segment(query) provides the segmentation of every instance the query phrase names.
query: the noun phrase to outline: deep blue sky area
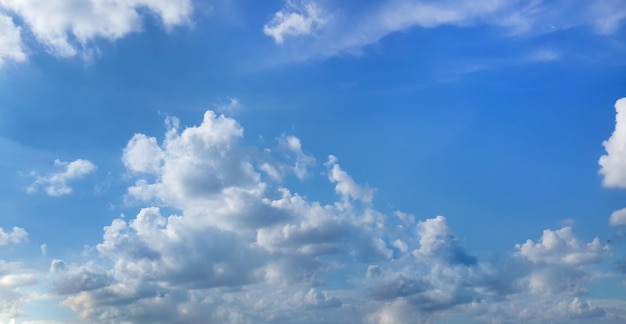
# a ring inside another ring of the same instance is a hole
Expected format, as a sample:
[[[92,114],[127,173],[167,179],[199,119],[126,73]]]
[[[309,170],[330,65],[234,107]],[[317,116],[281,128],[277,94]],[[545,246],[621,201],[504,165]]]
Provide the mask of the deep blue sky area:
[[[0,283],[0,323],[452,323],[620,323],[626,320],[626,247],[626,119],[626,5],[620,1],[601,0],[575,7],[565,1],[454,1],[401,0],[375,1],[292,0],[255,3],[242,1],[146,0],[124,3],[108,0],[60,0],[41,5],[29,0],[0,0]]]

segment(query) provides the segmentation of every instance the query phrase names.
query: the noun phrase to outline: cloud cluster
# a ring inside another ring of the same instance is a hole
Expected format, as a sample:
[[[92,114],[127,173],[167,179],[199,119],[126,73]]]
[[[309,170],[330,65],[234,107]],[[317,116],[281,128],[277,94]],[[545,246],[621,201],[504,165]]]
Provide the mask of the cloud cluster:
[[[58,197],[59,196],[68,195],[72,193],[72,189],[68,184],[68,182],[79,179],[96,170],[96,165],[87,160],[80,159],[70,162],[64,162],[57,159],[54,164],[56,171],[43,176],[39,176],[34,172],[30,173],[38,179],[26,189],[30,193],[34,193],[42,188],[50,196]]]
[[[377,323],[425,322],[459,312],[479,318],[490,316],[494,318],[524,320],[517,307],[503,312],[505,305],[495,310],[490,307],[506,300],[530,300],[549,297],[555,301],[549,311],[552,317],[593,315],[602,318],[616,314],[580,297],[590,276],[586,266],[598,263],[606,256],[606,247],[600,245],[597,239],[587,243],[577,238],[569,227],[554,231],[546,230],[540,239],[517,245],[517,252],[501,264],[482,261],[465,249],[443,216],[416,221],[414,216],[399,211],[390,217],[372,208],[373,190],[356,182],[331,155],[326,167],[330,190],[335,189],[338,199],[329,205],[313,201],[282,186],[282,177],[275,177],[263,168],[271,161],[277,170],[288,170],[300,179],[296,161],[307,159],[299,139],[290,135],[279,136],[276,150],[260,150],[242,145],[243,127],[233,119],[207,111],[200,125],[181,128],[176,118],[169,118],[163,140],[136,133],[124,149],[122,159],[130,176],[137,179],[128,189],[127,199],[130,204],[143,206],[134,218],[117,218],[104,228],[103,240],[94,248],[98,256],[81,264],[67,264],[61,260],[53,260],[49,275],[52,281],[52,291],[85,322],[112,323],[192,323],[200,321],[243,323],[263,322],[282,323],[372,322]]]
[[[27,28],[37,41],[46,47],[49,52],[55,55],[66,57],[78,55],[87,55],[94,49],[90,46],[93,40],[100,39],[114,40],[141,29],[142,12],[148,11],[160,18],[166,28],[189,22],[192,12],[192,0],[132,0],[128,1],[102,0],[85,1],[81,0],[52,0],[43,2],[35,0],[0,0],[0,36],[0,64],[2,59],[10,59],[16,61],[22,61],[26,59],[26,55],[23,49],[23,41],[20,31],[20,27],[16,27],[8,16],[1,14],[4,12],[17,18],[22,22],[22,28]]]

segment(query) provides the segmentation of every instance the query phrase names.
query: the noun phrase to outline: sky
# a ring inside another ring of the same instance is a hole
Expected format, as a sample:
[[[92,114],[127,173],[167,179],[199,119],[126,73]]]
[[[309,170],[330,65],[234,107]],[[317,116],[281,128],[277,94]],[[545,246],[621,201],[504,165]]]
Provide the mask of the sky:
[[[254,0],[0,0],[0,279],[0,324],[100,323],[624,323],[626,311],[626,5],[622,0],[573,1],[567,0],[378,0]]]

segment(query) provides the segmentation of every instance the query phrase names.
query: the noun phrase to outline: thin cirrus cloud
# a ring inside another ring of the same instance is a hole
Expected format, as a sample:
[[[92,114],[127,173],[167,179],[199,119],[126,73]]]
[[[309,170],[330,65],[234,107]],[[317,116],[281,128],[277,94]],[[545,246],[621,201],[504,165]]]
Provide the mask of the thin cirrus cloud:
[[[356,182],[332,155],[327,165],[329,186],[335,185],[337,201],[323,205],[291,191],[270,175],[261,172],[268,158],[257,153],[292,154],[288,150],[271,152],[242,146],[243,128],[236,120],[208,111],[199,125],[182,128],[175,118],[169,118],[163,141],[143,134],[134,135],[124,150],[122,159],[130,175],[137,180],[127,189],[129,202],[142,207],[135,217],[114,219],[104,230],[102,241],[93,249],[97,255],[81,264],[67,264],[61,260],[54,260],[50,267],[52,293],[85,322],[115,323],[119,322],[190,323],[201,321],[226,322],[316,323],[321,321],[378,323],[423,322],[460,312],[480,320],[486,318],[508,321],[546,321],[573,318],[616,319],[621,310],[598,301],[579,299],[591,277],[589,268],[606,259],[609,250],[595,239],[590,242],[581,241],[570,227],[545,231],[537,241],[530,240],[516,246],[503,263],[486,261],[468,251],[442,216],[416,221],[413,216],[400,212],[389,216],[373,208],[374,191]],[[283,136],[277,141],[287,141],[296,152],[302,152],[302,143],[293,136]],[[521,312],[529,307],[537,312]],[[337,286],[331,282],[346,282]]]
[[[298,48],[304,48],[300,53],[300,59],[315,57],[327,57],[346,53],[359,54],[365,46],[376,43],[387,35],[415,27],[432,28],[444,25],[463,26],[489,25],[500,28],[508,34],[529,36],[554,32],[578,26],[587,26],[593,29],[597,34],[608,35],[616,32],[626,19],[626,4],[621,1],[595,1],[582,5],[564,1],[545,2],[541,1],[442,1],[398,0],[361,5],[353,12],[346,12],[339,9],[334,1],[296,1],[288,0],[282,9],[276,12],[273,18],[264,25],[263,32],[279,44],[285,44],[291,40]],[[559,57],[551,53],[539,53],[535,60],[553,60]]]
[[[73,190],[68,183],[75,180],[79,179],[96,170],[96,165],[89,161],[88,160],[80,159],[70,162],[64,162],[57,159],[54,161],[55,171],[43,176],[39,176],[34,171],[30,173],[37,178],[26,190],[30,193],[35,193],[40,190],[43,190],[49,196],[57,197],[71,194]]]
[[[49,1],[23,0],[0,0],[0,53],[0,64],[3,60],[24,61],[27,56],[24,47],[24,34],[19,31],[26,28],[34,37],[36,41],[44,46],[46,50],[56,56],[67,57],[78,55],[89,55],[95,48],[92,43],[97,39],[116,40],[132,32],[138,32],[141,28],[142,12],[146,9],[158,16],[167,29],[190,21],[193,9],[191,0],[138,0],[126,1],[104,0],[89,1],[77,0],[53,0]],[[14,16],[22,22],[19,27],[14,24],[14,20],[5,14]]]

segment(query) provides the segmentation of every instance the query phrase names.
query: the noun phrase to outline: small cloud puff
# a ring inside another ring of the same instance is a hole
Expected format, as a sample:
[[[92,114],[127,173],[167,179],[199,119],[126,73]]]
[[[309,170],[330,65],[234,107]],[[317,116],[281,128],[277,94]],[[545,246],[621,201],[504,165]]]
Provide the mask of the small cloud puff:
[[[315,3],[311,2],[306,3],[302,2],[296,2],[288,0],[284,8],[280,11],[276,12],[271,21],[264,25],[263,32],[268,36],[272,37],[277,44],[282,44],[286,37],[309,35],[321,28],[327,23],[328,18],[328,14]]]
[[[96,165],[87,160],[82,159],[78,159],[72,162],[63,162],[58,159],[54,161],[55,168],[58,170],[45,176],[38,176],[35,182],[26,189],[30,193],[36,193],[41,187],[50,196],[55,197],[72,194],[72,189],[67,183],[73,180],[79,179],[96,170]],[[35,171],[30,174],[36,175]]]
[[[13,227],[12,231],[7,233],[4,229],[0,227],[0,246],[13,245],[20,244],[28,240],[28,235],[26,231],[22,228],[18,227]]]

